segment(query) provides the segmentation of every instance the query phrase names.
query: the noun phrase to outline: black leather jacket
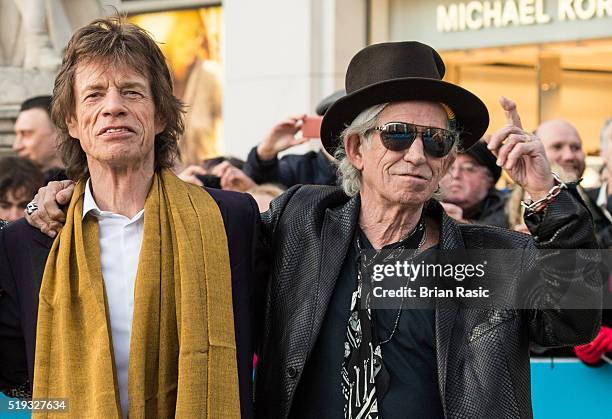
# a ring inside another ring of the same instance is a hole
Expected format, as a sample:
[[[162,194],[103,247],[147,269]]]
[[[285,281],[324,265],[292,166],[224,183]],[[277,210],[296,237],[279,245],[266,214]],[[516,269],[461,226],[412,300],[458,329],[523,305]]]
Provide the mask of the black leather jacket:
[[[256,415],[261,418],[285,418],[300,412],[290,412],[295,392],[317,337],[358,220],[360,204],[359,197],[349,199],[340,188],[321,186],[296,186],[274,201],[269,211],[263,215],[264,238],[271,255],[265,319],[256,383]],[[445,418],[532,418],[528,346],[532,343],[546,347],[583,344],[594,338],[599,330],[601,313],[597,310],[480,310],[459,308],[450,303],[436,305],[435,330],[438,381]],[[596,247],[589,214],[573,190],[562,192],[539,220],[526,220],[533,236],[493,227],[474,224],[457,224],[445,214],[438,202],[428,204],[428,215],[440,222],[440,248],[445,249],[479,248],[490,249],[571,249]],[[519,272],[534,263],[535,252],[526,252],[523,260],[489,260],[501,267],[499,275],[512,282]],[[590,273],[580,279],[587,295],[592,296],[595,308],[601,300],[601,284]]]

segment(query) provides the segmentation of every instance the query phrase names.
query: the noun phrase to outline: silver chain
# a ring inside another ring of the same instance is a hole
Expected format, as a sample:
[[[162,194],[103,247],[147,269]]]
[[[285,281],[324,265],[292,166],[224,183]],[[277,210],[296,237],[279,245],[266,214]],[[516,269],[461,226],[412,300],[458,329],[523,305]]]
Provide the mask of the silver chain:
[[[414,253],[415,256],[425,243],[427,235],[426,223],[422,220],[412,232],[401,241],[405,241],[412,236],[422,229],[423,233],[422,237]],[[380,341],[378,345],[381,346],[391,341],[398,328],[399,322],[403,308],[405,297],[406,296],[402,296],[401,303],[396,316],[393,329],[391,333],[387,339]],[[362,250],[359,238],[358,236],[357,241],[357,246],[359,251]],[[379,251],[375,254],[377,255],[381,252]],[[375,260],[376,256],[372,259]]]

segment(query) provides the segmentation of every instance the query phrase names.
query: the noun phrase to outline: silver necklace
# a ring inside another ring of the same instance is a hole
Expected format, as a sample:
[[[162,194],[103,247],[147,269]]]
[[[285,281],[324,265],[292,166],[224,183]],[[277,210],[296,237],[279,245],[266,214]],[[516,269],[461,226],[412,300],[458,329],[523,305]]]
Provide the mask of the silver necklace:
[[[405,296],[402,296],[401,302],[395,319],[394,326],[391,333],[388,338],[384,340],[379,342],[379,347],[391,341],[395,334],[397,330],[403,308],[403,305],[405,300]],[[423,223],[423,234],[418,246],[417,247],[414,254],[416,257],[416,255],[425,243],[426,239],[427,232],[425,223]]]
[[[411,237],[419,231],[423,230],[423,234],[419,243],[413,255],[417,255],[424,244],[426,240],[427,234],[426,225],[424,221],[425,220],[421,220],[415,229],[405,237],[402,241],[404,241]],[[401,302],[395,319],[394,326],[391,333],[388,338],[384,340],[379,342],[378,345],[381,346],[391,341],[395,334],[397,330],[403,308],[404,300],[405,302],[405,296],[402,296]],[[362,251],[360,240],[358,236],[357,241],[357,246],[359,251]],[[374,256],[373,260],[377,259]]]

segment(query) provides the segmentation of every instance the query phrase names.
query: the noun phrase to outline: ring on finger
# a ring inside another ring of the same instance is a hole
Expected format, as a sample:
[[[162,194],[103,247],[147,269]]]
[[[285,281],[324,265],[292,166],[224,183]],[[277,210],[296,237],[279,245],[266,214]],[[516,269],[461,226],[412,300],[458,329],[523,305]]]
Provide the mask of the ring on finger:
[[[26,205],[26,209],[25,210],[28,215],[32,215],[34,212],[38,210],[38,206],[36,202],[35,201],[31,201]]]

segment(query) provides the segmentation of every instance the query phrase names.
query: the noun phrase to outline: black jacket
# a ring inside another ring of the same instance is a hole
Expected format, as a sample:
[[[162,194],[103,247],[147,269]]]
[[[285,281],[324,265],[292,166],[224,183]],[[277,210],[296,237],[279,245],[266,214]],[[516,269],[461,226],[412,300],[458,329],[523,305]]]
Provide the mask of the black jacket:
[[[256,382],[256,416],[263,418],[287,418],[290,414],[295,392],[319,332],[342,265],[358,221],[360,205],[358,196],[350,200],[339,188],[320,186],[296,186],[273,201],[270,209],[263,217],[266,240],[272,255],[267,295],[265,321]],[[532,418],[528,346],[532,341],[544,346],[576,345],[588,342],[598,333],[601,313],[597,310],[562,310],[557,312],[526,310],[480,310],[460,308],[447,300],[436,305],[435,332],[438,382],[444,413],[447,418]],[[588,212],[572,192],[563,191],[548,208],[541,222],[530,226],[533,236],[493,227],[474,224],[458,224],[446,215],[438,203],[432,201],[428,208],[429,215],[440,222],[440,249],[489,248],[526,250],[523,260],[489,260],[490,266],[505,266],[498,273],[507,281],[515,284],[517,273],[532,265],[535,252],[528,250],[567,248],[593,248],[595,244]],[[601,289],[595,282],[595,273],[584,278],[585,293],[592,298],[593,307],[600,307]],[[559,286],[566,285],[561,278]]]
[[[260,160],[257,154],[256,147],[254,147],[249,154],[243,171],[258,184],[265,183],[277,183],[289,187],[299,184],[336,185],[337,181],[336,166],[321,152],[316,152],[312,151],[302,155],[288,155],[281,158],[268,161]]]
[[[10,224],[0,232],[0,391],[15,389],[27,392],[33,383],[38,295],[46,261],[53,240],[28,224],[24,219]],[[259,209],[250,195],[212,189],[207,190],[219,206],[223,218],[228,241],[232,280],[232,288],[239,385],[242,418],[253,417],[252,402],[252,380],[253,372],[252,363],[256,336],[263,309],[257,303],[263,301],[264,284],[255,283],[255,246],[259,220]]]
[[[478,211],[473,214],[464,214],[464,217],[478,224],[489,225],[508,228],[508,219],[505,208],[508,197],[508,194],[492,188],[483,201]]]

